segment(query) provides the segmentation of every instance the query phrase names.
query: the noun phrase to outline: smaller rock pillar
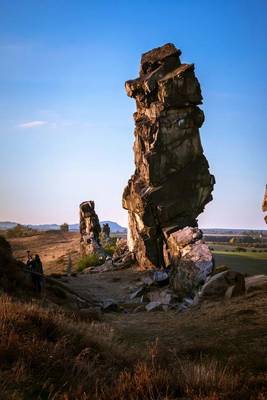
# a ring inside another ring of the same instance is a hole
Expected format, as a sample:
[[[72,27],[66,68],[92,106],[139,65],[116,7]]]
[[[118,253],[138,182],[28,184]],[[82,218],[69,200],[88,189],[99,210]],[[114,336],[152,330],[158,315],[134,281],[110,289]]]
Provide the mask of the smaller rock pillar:
[[[94,201],[85,201],[80,204],[80,232],[81,236],[80,243],[80,250],[83,255],[96,253],[101,249],[99,235],[100,237],[101,229],[99,219],[95,211],[95,205]]]

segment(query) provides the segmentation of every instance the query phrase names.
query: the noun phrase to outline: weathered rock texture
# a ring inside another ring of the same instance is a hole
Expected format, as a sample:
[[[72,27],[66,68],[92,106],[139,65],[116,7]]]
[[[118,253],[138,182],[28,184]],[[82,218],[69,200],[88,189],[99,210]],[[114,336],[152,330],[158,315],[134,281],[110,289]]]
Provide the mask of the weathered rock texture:
[[[80,232],[81,236],[80,243],[81,252],[83,255],[95,253],[99,251],[101,247],[100,245],[99,236],[101,231],[101,227],[99,221],[99,219],[95,211],[95,205],[94,201],[86,201],[80,204]]]
[[[233,271],[224,271],[211,277],[205,284],[202,288],[199,297],[199,301],[211,300],[215,301],[220,300],[224,297],[226,298],[230,298],[241,295],[245,294],[245,281],[244,276],[240,273]]]
[[[198,228],[187,227],[172,233],[169,235],[167,245],[168,243],[169,261],[173,267],[172,269],[170,283],[175,292],[182,298],[185,296],[192,296],[204,283],[213,270],[214,262],[212,254],[208,247],[204,242],[202,238],[202,233]]]
[[[137,79],[126,81],[126,94],[136,100],[137,110],[134,114],[135,124],[135,141],[134,145],[135,165],[136,169],[123,193],[123,207],[129,211],[129,233],[128,242],[130,250],[134,252],[139,265],[143,268],[160,267],[166,265],[172,256],[168,242],[171,234],[187,226],[196,227],[198,215],[203,211],[205,205],[212,200],[211,193],[215,182],[214,178],[209,172],[209,165],[203,153],[200,139],[199,130],[204,120],[204,113],[198,106],[202,101],[200,85],[194,73],[194,64],[181,64],[179,57],[181,53],[173,44],[167,44],[143,54],[141,61],[140,75]]]
[[[263,212],[267,212],[267,184],[266,187],[264,197],[263,204],[262,206]],[[267,214],[264,218],[266,223],[267,223]]]
[[[135,259],[134,254],[130,251],[129,250],[128,245],[126,239],[121,238],[119,239],[118,237],[116,244],[116,248],[112,258],[113,264],[113,266],[118,268],[119,267],[126,268],[130,266],[135,263]]]
[[[104,223],[102,227],[101,234],[101,240],[106,241],[110,238],[110,228],[108,223]]]

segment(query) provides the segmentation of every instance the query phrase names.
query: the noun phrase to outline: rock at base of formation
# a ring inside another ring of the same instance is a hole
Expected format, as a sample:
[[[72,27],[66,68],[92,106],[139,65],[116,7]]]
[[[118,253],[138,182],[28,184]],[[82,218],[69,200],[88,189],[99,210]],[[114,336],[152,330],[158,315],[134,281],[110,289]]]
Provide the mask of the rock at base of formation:
[[[170,282],[171,286],[174,290],[181,298],[192,295],[194,293],[204,284],[207,278],[211,273],[213,271],[214,263],[213,257],[208,247],[202,239],[202,232],[197,228],[187,227],[170,234],[168,238],[168,248],[170,261],[172,268]]]
[[[262,208],[263,212],[267,212],[267,184],[266,187],[264,197]],[[266,223],[267,223],[267,214],[264,218]]]
[[[128,245],[126,240],[122,238],[118,238],[116,242],[116,248],[112,258],[113,266],[117,268],[125,268],[129,267],[135,263],[135,259],[134,254],[130,251],[129,250]]]
[[[249,293],[256,291],[267,291],[267,276],[265,275],[257,275],[253,276],[247,277],[245,279],[246,288],[246,292]]]
[[[224,271],[213,276],[205,283],[200,292],[198,296],[198,300],[194,299],[194,302],[201,301],[199,302],[212,300],[213,301],[218,301],[224,298],[228,299],[245,294],[246,289],[245,284],[245,280],[244,276],[240,273],[233,271]]]
[[[94,201],[86,201],[80,204],[80,232],[81,236],[80,243],[80,250],[83,255],[91,254],[101,252],[100,237],[101,229],[98,216],[95,211],[95,205]]]
[[[177,258],[177,253],[181,246],[178,242],[177,247],[173,252],[173,234],[186,227],[197,227],[197,217],[203,211],[206,204],[213,199],[211,195],[215,181],[214,177],[209,172],[209,165],[204,155],[200,139],[199,130],[204,121],[204,113],[198,106],[202,101],[200,85],[194,73],[194,64],[181,64],[180,59],[181,52],[171,43],[142,54],[140,76],[134,80],[127,81],[125,85],[127,94],[136,100],[137,110],[134,114],[135,124],[135,140],[134,144],[135,166],[135,171],[123,193],[123,207],[128,210],[129,227],[128,232],[128,243],[130,250],[134,252],[138,263],[141,268],[158,268],[167,266],[173,258]],[[198,246],[202,253],[208,251],[204,244]],[[201,271],[200,275],[205,278],[206,272]]]

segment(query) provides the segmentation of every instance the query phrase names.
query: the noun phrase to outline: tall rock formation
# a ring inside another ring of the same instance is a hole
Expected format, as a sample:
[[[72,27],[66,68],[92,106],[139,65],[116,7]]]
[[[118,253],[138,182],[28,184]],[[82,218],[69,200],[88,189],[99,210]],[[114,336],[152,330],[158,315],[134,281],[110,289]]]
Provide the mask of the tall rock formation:
[[[101,230],[101,225],[100,227],[99,219],[95,211],[95,205],[94,201],[85,201],[80,204],[80,232],[81,236],[80,243],[81,252],[83,255],[98,252],[100,248],[100,242],[99,238]]]
[[[265,195],[264,193],[264,198],[263,202],[262,207],[263,212],[267,212],[267,186],[266,184]],[[266,223],[267,223],[267,214],[264,218]]]
[[[134,113],[135,131],[134,153],[135,157],[135,171],[123,193],[123,207],[128,210],[129,218],[129,230],[128,242],[130,250],[134,252],[137,260],[141,268],[161,267],[169,263],[174,256],[173,251],[173,233],[188,226],[197,228],[197,217],[203,211],[206,204],[213,199],[211,195],[215,179],[209,172],[209,165],[204,155],[200,140],[199,129],[204,121],[204,113],[198,106],[202,101],[200,85],[194,73],[194,64],[181,64],[180,59],[181,52],[171,43],[142,54],[141,62],[140,75],[137,79],[127,81],[125,85],[127,94],[136,100],[137,111]],[[194,240],[200,240],[201,232],[196,234]]]

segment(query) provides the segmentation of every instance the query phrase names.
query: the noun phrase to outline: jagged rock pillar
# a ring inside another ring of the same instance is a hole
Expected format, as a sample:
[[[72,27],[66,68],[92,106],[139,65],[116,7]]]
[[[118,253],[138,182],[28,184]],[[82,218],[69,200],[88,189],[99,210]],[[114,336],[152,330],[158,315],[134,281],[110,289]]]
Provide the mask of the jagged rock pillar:
[[[171,43],[142,54],[141,62],[140,75],[137,79],[127,81],[125,85],[127,94],[136,100],[137,109],[134,114],[135,126],[134,154],[135,158],[135,171],[123,193],[123,207],[128,210],[129,218],[129,247],[135,254],[138,263],[141,268],[159,267],[164,266],[175,257],[172,253],[173,239],[170,247],[170,237],[173,233],[188,226],[197,228],[197,218],[208,202],[212,200],[211,194],[215,181],[214,177],[209,172],[209,165],[204,155],[200,139],[199,130],[204,121],[204,113],[198,106],[202,101],[200,85],[194,73],[194,64],[181,64],[180,59],[181,52]]]
[[[101,230],[101,225],[100,227],[99,219],[95,211],[95,205],[94,201],[85,201],[80,204],[80,236],[81,234],[80,243],[80,250],[83,255],[95,253],[100,251],[101,247],[99,238]]]

